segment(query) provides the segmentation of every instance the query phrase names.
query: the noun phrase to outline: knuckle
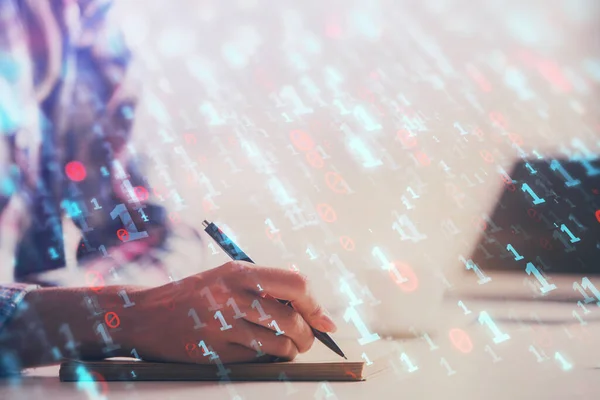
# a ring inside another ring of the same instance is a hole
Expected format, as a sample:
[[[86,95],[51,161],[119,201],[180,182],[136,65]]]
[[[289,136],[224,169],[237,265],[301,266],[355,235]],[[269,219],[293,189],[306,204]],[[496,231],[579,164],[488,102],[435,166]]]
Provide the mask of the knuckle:
[[[309,289],[309,280],[308,276],[301,274],[294,274],[296,281],[296,283],[295,283],[299,290],[303,293],[308,293]]]
[[[280,344],[279,349],[281,356],[288,358],[291,360],[295,358],[298,354],[298,349],[293,341],[293,340],[288,337],[283,337]]]
[[[316,304],[316,306],[312,312],[310,313],[309,317],[311,317],[311,318],[320,316],[323,312],[324,311],[322,306],[320,304]]]

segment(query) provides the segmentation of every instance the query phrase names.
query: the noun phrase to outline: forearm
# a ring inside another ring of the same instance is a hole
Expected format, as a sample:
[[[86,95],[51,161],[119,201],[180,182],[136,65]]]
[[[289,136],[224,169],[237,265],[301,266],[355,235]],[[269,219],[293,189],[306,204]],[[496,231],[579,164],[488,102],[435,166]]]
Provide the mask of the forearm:
[[[129,286],[107,286],[97,292],[87,288],[46,288],[35,290],[27,294],[8,323],[0,334],[0,351],[5,369],[17,373],[20,369],[57,363],[63,358],[97,359],[114,356],[129,355],[128,339],[130,332],[118,327],[112,329],[107,326],[105,317],[109,309],[115,309],[119,318],[126,318],[125,314],[121,312],[123,300],[119,296],[119,291],[124,290],[133,298],[140,288]],[[106,336],[111,337],[107,344]],[[103,329],[107,335],[101,335]]]

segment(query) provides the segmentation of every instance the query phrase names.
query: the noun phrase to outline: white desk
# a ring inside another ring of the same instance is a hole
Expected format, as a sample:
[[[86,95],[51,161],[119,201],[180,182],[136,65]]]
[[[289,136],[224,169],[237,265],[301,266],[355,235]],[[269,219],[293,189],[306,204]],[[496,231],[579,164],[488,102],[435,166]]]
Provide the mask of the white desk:
[[[437,349],[433,350],[424,338],[392,342],[380,341],[364,346],[364,350],[376,361],[372,366],[385,364],[388,368],[363,382],[347,383],[328,383],[334,394],[327,399],[484,399],[596,399],[600,393],[600,371],[593,368],[600,363],[600,324],[589,323],[582,331],[578,325],[567,326],[568,332],[560,325],[540,326],[499,323],[499,328],[511,336],[509,340],[495,345],[487,328],[477,323],[470,323],[481,309],[472,303],[472,314],[466,316],[460,312],[443,319],[441,332],[431,338]],[[108,399],[232,399],[236,393],[246,400],[261,399],[326,399],[322,383],[302,382],[232,383],[229,389],[215,382],[112,382],[97,386],[97,390],[106,390]],[[57,376],[58,367],[48,367],[30,371],[18,382],[4,381],[0,383],[0,399],[100,399],[71,383],[60,383]],[[471,352],[464,354],[451,344],[448,335],[449,327],[459,327],[470,334],[473,346]],[[403,351],[419,369],[409,374],[398,358]],[[574,367],[565,372],[553,355],[558,351]],[[538,352],[544,351],[548,358],[542,362],[528,349],[533,344]],[[494,363],[492,354],[485,350],[487,344],[501,360]],[[440,363],[443,357],[455,373],[449,376],[447,368]],[[449,302],[446,317],[457,307]],[[395,360],[396,370],[391,365],[391,360]]]

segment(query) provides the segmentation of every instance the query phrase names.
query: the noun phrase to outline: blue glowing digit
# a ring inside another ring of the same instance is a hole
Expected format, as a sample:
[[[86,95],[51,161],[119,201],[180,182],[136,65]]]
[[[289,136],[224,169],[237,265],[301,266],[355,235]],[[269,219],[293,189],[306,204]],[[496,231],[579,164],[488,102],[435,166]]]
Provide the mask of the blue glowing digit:
[[[571,243],[575,243],[580,241],[580,238],[574,236],[572,233],[565,224],[561,224],[560,228],[562,232],[566,233],[569,236]]]
[[[361,338],[357,339],[360,345],[365,345],[380,339],[380,336],[376,333],[370,333],[367,327],[361,319],[355,308],[349,306],[343,316],[345,322],[352,322],[355,326],[361,335]]]
[[[540,204],[545,203],[545,200],[539,197],[531,188],[527,183],[523,183],[521,188],[523,192],[527,192],[533,199],[533,204],[536,205]]]
[[[124,204],[119,204],[111,211],[110,215],[113,220],[119,218],[120,218],[128,234],[126,241],[128,242],[131,241],[144,238],[149,236],[147,231],[139,231],[133,221],[129,212]]]
[[[552,160],[550,167],[553,171],[558,171],[563,177],[566,181],[565,182],[565,186],[570,187],[576,186],[577,185],[581,183],[581,181],[572,177],[557,160]]]
[[[354,109],[354,115],[363,125],[367,131],[379,130],[383,127],[380,124],[373,120],[373,119],[368,113],[362,105],[356,105]]]
[[[519,261],[519,260],[523,259],[523,255],[522,257],[514,248],[512,244],[508,244],[506,248],[507,248],[507,250],[512,252],[515,257],[515,261]]]
[[[405,363],[405,364],[408,368],[408,372],[411,373],[417,371],[419,368],[413,364],[409,357],[403,352],[400,357],[401,361]]]
[[[545,278],[531,262],[527,262],[526,271],[528,275],[533,274],[536,279],[538,280],[541,285],[540,290],[543,295],[557,288],[555,284],[549,284]]]
[[[597,304],[600,308],[600,293],[593,283],[586,277],[584,277],[581,284],[582,288],[586,290],[590,290],[596,298],[598,300]]]
[[[565,371],[571,370],[573,367],[573,365],[567,362],[563,356],[558,352],[555,352],[555,360],[558,360],[561,364],[561,368]]]
[[[481,311],[478,320],[480,324],[485,325],[489,328],[494,335],[493,341],[497,344],[501,343],[509,339],[510,339],[510,335],[501,332],[500,330],[491,318],[489,314],[485,311]]]

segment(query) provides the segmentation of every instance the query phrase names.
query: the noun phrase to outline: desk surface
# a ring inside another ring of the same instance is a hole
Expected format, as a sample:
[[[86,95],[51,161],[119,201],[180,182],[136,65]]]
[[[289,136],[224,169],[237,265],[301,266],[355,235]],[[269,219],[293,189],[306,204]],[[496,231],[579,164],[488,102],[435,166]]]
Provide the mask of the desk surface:
[[[475,320],[484,307],[472,302],[471,315],[464,315],[461,311],[445,319],[438,333],[430,335],[431,343],[424,337],[400,340],[382,340],[363,346],[365,353],[375,361],[371,368],[385,366],[385,370],[360,383],[327,383],[327,389],[319,382],[267,383],[238,382],[225,385],[214,382],[131,382],[89,383],[83,386],[73,383],[62,383],[57,379],[58,367],[48,367],[31,370],[20,380],[0,382],[0,398],[36,399],[40,398],[81,399],[101,399],[103,392],[108,399],[184,399],[191,398],[234,399],[236,395],[246,400],[271,398],[290,399],[396,399],[400,394],[407,399],[483,399],[588,399],[597,398],[600,391],[600,370],[594,369],[600,362],[600,325],[591,322],[587,325],[534,324],[499,322],[497,327],[511,338],[495,345],[490,329]],[[418,369],[408,373],[408,365],[400,360],[403,352]],[[560,354],[573,368],[565,370],[556,353]],[[453,345],[449,332],[458,328],[469,336],[460,336],[461,332],[456,330]],[[498,311],[489,313],[500,320]],[[446,310],[451,315],[453,307]],[[327,397],[327,390],[333,394]]]

